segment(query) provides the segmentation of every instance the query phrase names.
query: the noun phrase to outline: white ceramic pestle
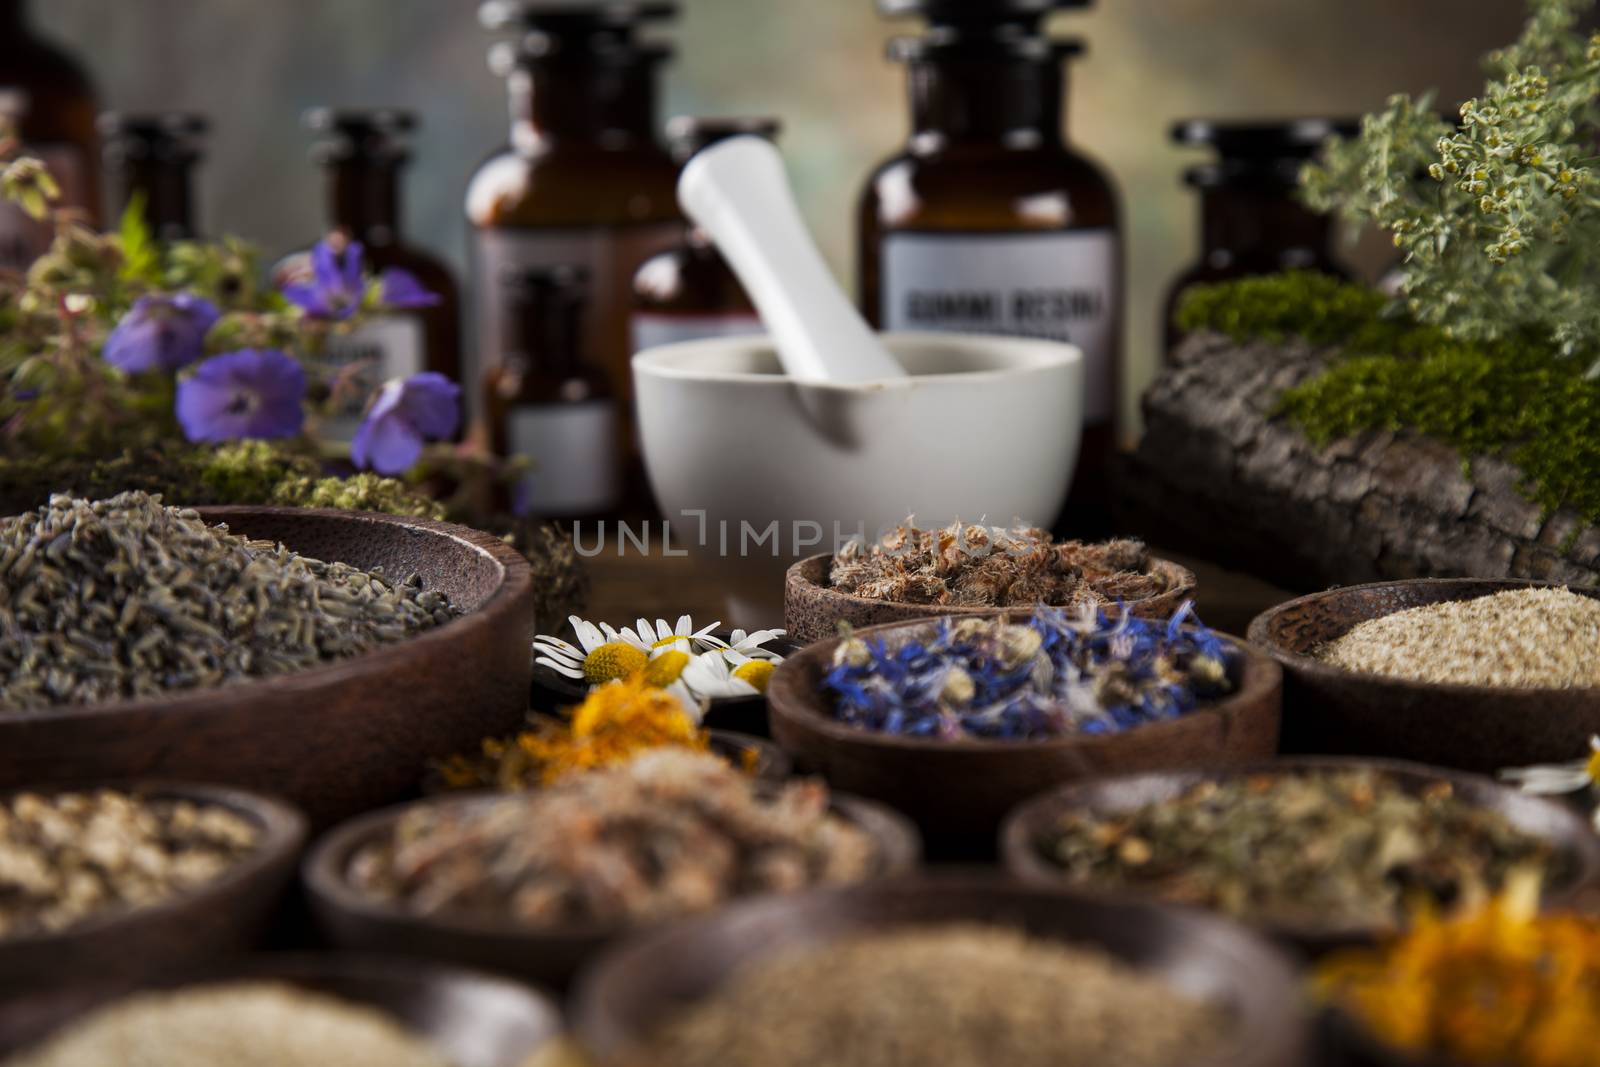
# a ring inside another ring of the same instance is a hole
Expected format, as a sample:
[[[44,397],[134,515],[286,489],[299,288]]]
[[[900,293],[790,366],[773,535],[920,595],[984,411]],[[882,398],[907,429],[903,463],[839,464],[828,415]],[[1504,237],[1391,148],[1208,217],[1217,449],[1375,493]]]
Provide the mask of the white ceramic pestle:
[[[800,382],[847,384],[877,382],[908,377],[905,371],[840,290],[799,215],[778,150],[766,139],[741,135],[715,144],[697,153],[683,170],[678,186],[679,203],[691,220],[712,239],[758,310],[788,377]]]

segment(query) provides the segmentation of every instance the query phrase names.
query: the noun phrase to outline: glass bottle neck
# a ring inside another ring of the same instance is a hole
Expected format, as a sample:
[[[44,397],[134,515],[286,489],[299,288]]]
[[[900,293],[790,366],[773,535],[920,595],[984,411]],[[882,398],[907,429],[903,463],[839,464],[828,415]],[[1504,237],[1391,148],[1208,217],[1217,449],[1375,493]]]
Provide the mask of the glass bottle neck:
[[[1332,226],[1329,217],[1315,213],[1298,202],[1291,190],[1227,187],[1202,190],[1202,255],[1207,259],[1270,258],[1285,265],[1308,265],[1326,261]]]
[[[333,163],[328,170],[329,217],[332,226],[345,232],[368,247],[377,247],[398,244],[400,240],[399,162],[357,158]]]
[[[196,235],[193,219],[191,166],[188,162],[171,160],[155,161],[125,162],[121,176],[124,209],[136,194],[143,198],[143,213],[152,234],[161,241],[192,240]]]
[[[1063,100],[1067,82],[1061,61],[947,57],[936,60],[917,60],[909,66],[914,142],[929,148],[949,144],[997,144],[1010,148],[1060,147],[1063,143]]]
[[[582,59],[550,60],[519,65],[509,76],[512,145],[520,151],[531,151],[552,140],[594,143],[605,148],[624,148],[653,142],[656,105],[655,64],[650,60],[628,63],[604,62]]]

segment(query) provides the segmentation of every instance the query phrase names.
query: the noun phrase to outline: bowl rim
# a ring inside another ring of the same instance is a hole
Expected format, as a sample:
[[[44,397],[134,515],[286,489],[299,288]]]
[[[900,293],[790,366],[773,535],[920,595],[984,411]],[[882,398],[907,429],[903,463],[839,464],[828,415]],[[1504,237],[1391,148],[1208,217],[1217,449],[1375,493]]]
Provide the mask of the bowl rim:
[[[995,606],[927,604],[875,599],[841,591],[831,585],[815,581],[807,576],[806,570],[821,565],[826,578],[829,564],[836,553],[824,552],[803,558],[790,565],[785,571],[785,590],[792,584],[830,599],[856,607],[877,609],[903,609],[924,618],[967,616],[985,617],[1008,613],[1031,612],[1035,607],[1018,605]],[[1122,602],[1131,607],[1150,603],[1165,597],[1180,601],[1192,597],[1199,581],[1194,572],[1180,563],[1163,557],[1152,556],[1148,574],[1160,569],[1171,582],[1165,589],[1148,596]],[[1047,607],[1060,608],[1066,605],[1043,605]]]
[[[1107,901],[1051,886],[1017,881],[1002,872],[958,868],[880,882],[808,890],[801,893],[748,899],[708,914],[652,930],[611,947],[582,971],[568,1004],[572,1035],[589,1050],[608,1056],[639,1036],[607,1010],[602,993],[611,974],[629,972],[641,957],[744,920],[765,910],[774,911],[808,904],[815,910],[841,898],[904,895],[973,895],[997,903],[1032,897],[1059,901],[1066,913],[1077,903],[1104,912],[1154,919],[1189,934],[1191,955],[1213,959],[1220,953],[1244,949],[1257,963],[1279,973],[1277,982],[1243,979],[1233,967],[1207,969],[1229,975],[1227,983],[1236,995],[1260,988],[1264,1000],[1282,999],[1286,1008],[1296,1001],[1298,983],[1293,961],[1283,948],[1248,927],[1200,910],[1137,900]],[[1244,1033],[1243,1017],[1237,1039],[1214,1057],[1192,1063],[1194,1067],[1247,1067],[1284,1062],[1281,1058],[1309,1047],[1309,1020],[1297,1011],[1261,1011],[1252,1018],[1254,1033]],[[868,917],[851,915],[846,921],[793,941],[796,946],[813,946],[886,929]],[[945,918],[917,924],[935,926],[974,920],[955,909]],[[1098,944],[1090,933],[1049,939],[1072,944]],[[772,958],[769,949],[752,958]],[[991,918],[984,921],[991,925],[1005,925]]]
[[[301,878],[314,909],[323,909],[400,929],[426,929],[456,937],[527,942],[597,942],[648,930],[686,917],[638,922],[604,922],[585,920],[539,926],[486,916],[465,916],[446,913],[416,915],[398,904],[377,900],[352,886],[345,875],[353,854],[412,810],[430,806],[475,808],[508,797],[526,797],[530,794],[480,789],[424,797],[368,812],[338,824],[313,843],[301,864]],[[869,878],[873,881],[903,875],[921,865],[922,837],[908,817],[884,803],[829,789],[830,812],[859,825],[880,848],[880,869]]]
[[[286,882],[292,876],[293,862],[304,846],[309,830],[308,818],[296,807],[277,796],[231,786],[174,779],[128,778],[89,782],[49,783],[0,791],[0,801],[26,794],[53,796],[73,793],[120,792],[146,799],[188,800],[202,806],[221,807],[254,823],[262,834],[255,848],[232,864],[216,878],[149,905],[118,909],[59,929],[0,936],[0,954],[111,935],[135,926],[177,915],[214,902],[216,898],[254,882],[283,865]]]
[[[1323,609],[1326,604],[1357,593],[1410,587],[1443,589],[1492,586],[1498,588],[1474,596],[1448,597],[1427,603],[1462,602],[1502,592],[1528,588],[1564,589],[1600,601],[1600,587],[1527,579],[1501,578],[1416,578],[1390,580],[1335,587],[1296,597],[1269,608],[1253,618],[1246,631],[1246,640],[1295,674],[1327,683],[1360,685],[1438,695],[1442,697],[1495,695],[1515,699],[1547,699],[1554,694],[1600,694],[1600,687],[1522,686],[1493,686],[1468,683],[1426,681],[1358,671],[1330,664],[1308,653],[1296,651],[1272,639],[1270,630],[1279,618],[1290,610],[1306,608]],[[1409,609],[1403,608],[1362,618],[1355,625]]]
[[[1173,719],[1141,725],[1109,735],[1077,733],[1042,739],[981,739],[966,737],[946,740],[885,733],[843,723],[822,710],[817,694],[806,694],[796,676],[806,663],[830,658],[842,639],[837,637],[814,643],[780,664],[769,681],[769,715],[839,745],[917,752],[967,755],[1102,749],[1116,746],[1132,735],[1151,739],[1161,733],[1192,731],[1194,721],[1220,717],[1237,707],[1256,704],[1282,688],[1282,668],[1273,659],[1241,639],[1216,629],[1210,631],[1238,655],[1240,678],[1238,687],[1227,695]],[[853,637],[868,638],[894,631],[933,627],[950,616],[892,621],[856,630]]]
[[[1295,776],[1327,771],[1368,769],[1396,778],[1407,788],[1447,782],[1473,806],[1488,808],[1484,798],[1497,796],[1526,809],[1543,812],[1559,825],[1551,833],[1532,834],[1565,852],[1577,863],[1573,874],[1555,890],[1543,889],[1540,897],[1545,907],[1560,907],[1571,903],[1586,890],[1600,884],[1600,839],[1583,816],[1551,797],[1527,793],[1484,775],[1406,760],[1378,757],[1313,755],[1287,756],[1231,767],[1207,767],[1124,773],[1052,787],[1015,806],[1002,820],[998,834],[999,855],[1004,869],[1029,883],[1063,885],[1087,896],[1175,903],[1135,886],[1110,886],[1065,878],[1059,868],[1039,854],[1035,839],[1044,824],[1071,810],[1120,812],[1144,805],[1108,806],[1103,801],[1108,792],[1146,784],[1169,783],[1182,790],[1203,782],[1268,775]],[[1277,938],[1304,944],[1330,945],[1371,940],[1390,932],[1388,927],[1352,923],[1324,926],[1309,923],[1232,915],[1199,905],[1187,905],[1212,912]]]
[[[1042,338],[929,331],[887,331],[880,334],[893,349],[899,345],[929,345],[942,348],[978,346],[1032,357],[1025,365],[965,372],[948,372],[858,383],[800,380],[781,374],[762,374],[751,372],[697,370],[678,365],[676,361],[695,353],[772,347],[771,337],[765,333],[674,342],[642,350],[631,358],[632,371],[638,376],[681,381],[732,383],[773,388],[803,387],[808,390],[860,394],[907,390],[928,384],[969,384],[1021,379],[1085,365],[1083,350],[1075,344]]]
[[[484,558],[496,568],[498,580],[483,602],[463,615],[397,642],[381,645],[358,655],[287,674],[245,679],[215,687],[175,689],[150,698],[28,708],[0,708],[0,734],[8,727],[44,722],[67,722],[101,717],[205,711],[208,707],[217,714],[231,714],[225,703],[270,692],[279,697],[311,702],[328,689],[386,673],[387,669],[412,660],[421,651],[441,651],[459,641],[472,641],[489,629],[499,626],[498,609],[532,592],[532,572],[527,560],[498,537],[460,525],[434,520],[344,509],[235,505],[193,507],[207,525],[247,522],[252,517],[331,520],[356,526],[387,525],[409,529],[453,543]]]
[[[520,998],[540,1032],[534,1050],[548,1046],[564,1032],[561,1009],[550,993],[536,985],[503,974],[405,954],[310,950],[250,952],[140,977],[78,981],[34,990],[21,998],[47,1000],[65,995],[87,1001],[20,1045],[0,1052],[27,1051],[63,1032],[90,1013],[143,993],[261,981],[278,981],[299,988],[317,980],[342,978],[380,983],[438,984],[459,992],[488,989]],[[363,1001],[415,1038],[423,1031],[404,1015]]]

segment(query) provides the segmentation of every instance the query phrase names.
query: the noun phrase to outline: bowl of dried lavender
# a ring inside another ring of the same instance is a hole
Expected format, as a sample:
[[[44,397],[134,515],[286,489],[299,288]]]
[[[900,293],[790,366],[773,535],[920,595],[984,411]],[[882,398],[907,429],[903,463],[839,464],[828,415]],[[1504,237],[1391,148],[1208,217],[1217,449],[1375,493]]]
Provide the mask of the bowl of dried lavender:
[[[921,854],[916,832],[901,816],[869,802],[830,793],[820,781],[762,782],[708,753],[658,747],[622,765],[573,774],[535,791],[510,794],[463,794],[435,797],[357,818],[324,836],[308,857],[303,872],[317,918],[336,945],[372,951],[403,944],[413,954],[514,973],[560,988],[601,947],[631,929],[719,907],[735,897],[884,878],[913,869]]]
[[[257,944],[295,868],[306,833],[305,819],[290,806],[266,796],[212,786],[163,781],[29,789],[0,797],[0,993],[7,995],[88,976],[128,977],[242,951]]]
[[[529,566],[520,555],[491,535],[427,520],[319,509],[231,507],[181,510],[139,492],[92,503],[58,494],[46,506],[0,522],[0,788],[38,781],[97,781],[142,776],[216,781],[286,795],[320,825],[412,793],[425,761],[462,750],[486,735],[514,731],[526,709],[533,598]]]
[[[270,953],[188,968],[138,981],[87,979],[55,991],[19,998],[0,1006],[0,1067],[248,1067],[529,1067],[562,1029],[559,1008],[544,994],[504,978],[402,958],[310,953]]]
[[[1149,1067],[1301,1067],[1307,1050],[1298,978],[1281,950],[1229,922],[1187,910],[1095,900],[1053,889],[969,876],[911,879],[748,902],[631,940],[606,955],[580,983],[572,1013],[576,1037],[598,1064],[667,1067],[895,1067],[936,1063],[942,1067],[1057,1067],[1062,1064]]]
[[[798,766],[821,773],[836,788],[882,801],[914,818],[931,845],[975,845],[992,853],[997,825],[1011,808],[1051,786],[1121,772],[1235,765],[1266,759],[1276,752],[1282,673],[1268,657],[1201,626],[1186,606],[1164,622],[1094,611],[1074,615],[1052,607],[1015,615],[887,624],[809,646],[776,669],[769,690],[774,738],[795,756]]]
[[[1136,616],[1165,619],[1195,592],[1195,574],[1178,564],[1151,556],[1144,543],[1128,538],[1099,543],[1054,540],[1046,530],[1022,527],[1011,529],[959,523],[937,530],[918,529],[908,520],[875,542],[851,541],[836,553],[809,557],[790,566],[785,578],[785,624],[792,638],[804,644],[834,636],[841,621],[857,628],[897,621],[954,616],[985,616],[1043,605],[1065,607],[1127,605]]]
[[[1285,672],[1284,751],[1300,753],[1333,753],[1390,757],[1485,773],[1501,768],[1567,760],[1587,750],[1589,738],[1600,731],[1600,590],[1518,580],[1413,579],[1338,588],[1288,601],[1258,616],[1249,627],[1248,640],[1280,662]]]
[[[1000,845],[1008,870],[1030,882],[1063,885],[1119,900],[1135,895],[1222,912],[1313,953],[1356,942],[1370,942],[1403,928],[1419,906],[1441,911],[1485,902],[1517,877],[1537,877],[1548,906],[1565,905],[1600,882],[1600,840],[1581,816],[1564,804],[1507,788],[1487,778],[1398,761],[1324,757],[1288,759],[1245,769],[1139,774],[1068,786],[1033,799],[1006,818]]]

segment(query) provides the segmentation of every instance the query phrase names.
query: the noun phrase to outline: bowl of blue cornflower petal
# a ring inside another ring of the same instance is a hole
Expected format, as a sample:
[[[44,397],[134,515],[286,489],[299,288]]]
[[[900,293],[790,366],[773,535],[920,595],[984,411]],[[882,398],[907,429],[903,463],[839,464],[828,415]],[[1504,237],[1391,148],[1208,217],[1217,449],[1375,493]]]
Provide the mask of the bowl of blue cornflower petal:
[[[809,646],[777,667],[768,689],[773,736],[806,769],[824,775],[835,788],[883,801],[915,819],[930,842],[992,839],[999,821],[1013,806],[1052,786],[1119,773],[1238,765],[1270,758],[1278,748],[1283,672],[1273,660],[1236,639],[1206,628],[1186,602],[1165,620],[1151,620],[1120,610],[1039,608],[995,617],[967,617],[877,625]]]

